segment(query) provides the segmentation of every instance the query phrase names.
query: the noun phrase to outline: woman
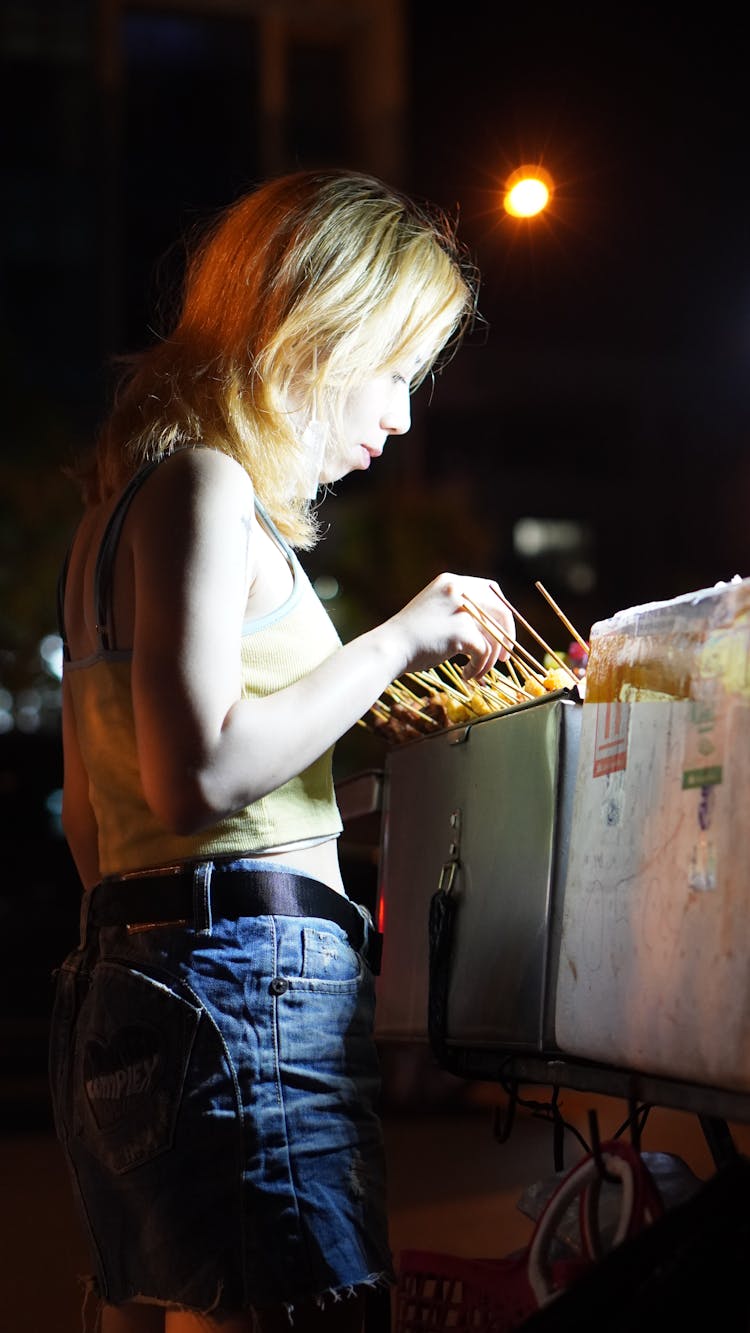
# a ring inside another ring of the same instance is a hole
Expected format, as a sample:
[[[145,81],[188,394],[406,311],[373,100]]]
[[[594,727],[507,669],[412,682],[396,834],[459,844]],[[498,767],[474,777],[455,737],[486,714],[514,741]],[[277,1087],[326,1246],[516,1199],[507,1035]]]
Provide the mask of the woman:
[[[125,1330],[263,1329],[358,1331],[366,1288],[391,1281],[372,1026],[374,934],[367,913],[347,899],[336,854],[341,824],[331,778],[331,749],[396,676],[464,653],[467,675],[480,676],[503,651],[460,606],[466,593],[514,632],[488,581],[443,574],[385,623],[343,647],[293,554],[315,542],[315,492],[379,457],[389,437],[409,430],[411,392],[470,320],[475,297],[449,227],[373,179],[352,172],[299,172],[270,182],[236,203],[220,218],[188,266],[182,310],[172,334],[135,359],[82,480],[86,507],[61,582],[65,831],[84,886],[80,946],[59,969],[51,1046],[51,1075],[57,1123],[90,1239],[103,1333]]]

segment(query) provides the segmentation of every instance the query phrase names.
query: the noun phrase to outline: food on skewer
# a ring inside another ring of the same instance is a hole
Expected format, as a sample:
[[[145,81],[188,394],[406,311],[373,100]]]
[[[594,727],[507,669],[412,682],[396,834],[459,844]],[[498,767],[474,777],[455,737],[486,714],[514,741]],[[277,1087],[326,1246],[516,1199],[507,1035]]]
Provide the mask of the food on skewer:
[[[543,683],[544,689],[552,692],[566,688],[571,688],[570,675],[568,671],[564,671],[559,668],[551,668],[544,678]]]
[[[537,585],[575,638],[566,653],[555,653],[507,602],[515,617],[545,649],[544,662],[540,661],[507,634],[503,627],[466,597],[464,608],[509,654],[501,666],[495,665],[480,680],[466,680],[453,662],[447,661],[430,670],[407,673],[407,677],[393,681],[359,723],[382,737],[389,744],[399,744],[486,716],[499,713],[550,693],[578,688],[582,698],[585,684],[586,642],[572,627],[546,591]]]
[[[527,669],[522,669],[523,684],[493,667],[481,681],[463,681],[453,663],[444,663],[430,671],[411,673],[409,678],[419,686],[421,693],[417,694],[401,680],[394,681],[361,721],[362,725],[375,732],[390,744],[398,744],[485,716],[492,715],[550,692],[569,687],[570,681],[562,673],[551,670],[542,678]],[[461,681],[462,692],[456,686],[455,681]]]
[[[525,687],[533,697],[541,697],[547,692],[544,684],[535,677],[526,680]]]

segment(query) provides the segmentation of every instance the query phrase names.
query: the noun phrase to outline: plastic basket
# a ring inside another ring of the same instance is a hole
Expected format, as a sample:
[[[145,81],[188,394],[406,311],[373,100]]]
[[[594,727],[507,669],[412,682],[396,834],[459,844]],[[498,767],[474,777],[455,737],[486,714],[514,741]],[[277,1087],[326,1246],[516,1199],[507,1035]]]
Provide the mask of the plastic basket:
[[[508,1329],[519,1326],[530,1313],[529,1291],[524,1279],[525,1257],[498,1259],[470,1259],[436,1252],[409,1250],[399,1256],[394,1333],[425,1333],[429,1330],[450,1330],[454,1333],[505,1333]]]
[[[563,1178],[545,1204],[535,1224],[530,1246],[504,1258],[477,1259],[421,1250],[403,1250],[399,1257],[396,1297],[396,1333],[426,1333],[433,1330],[452,1330],[456,1333],[508,1333],[519,1328],[530,1315],[569,1287],[601,1257],[603,1251],[598,1212],[603,1167],[621,1181],[619,1217],[613,1243],[617,1244],[636,1234],[661,1214],[664,1206],[638,1150],[617,1140],[601,1144],[600,1156],[586,1155]],[[555,1243],[557,1228],[572,1200],[577,1200],[581,1211],[582,1251],[561,1255]]]

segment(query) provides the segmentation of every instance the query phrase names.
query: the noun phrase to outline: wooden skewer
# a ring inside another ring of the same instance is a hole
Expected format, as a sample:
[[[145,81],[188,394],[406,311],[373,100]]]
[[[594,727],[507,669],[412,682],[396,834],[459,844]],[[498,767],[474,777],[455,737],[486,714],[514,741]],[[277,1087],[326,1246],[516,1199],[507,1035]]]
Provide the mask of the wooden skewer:
[[[497,683],[503,688],[508,690],[512,693],[522,685],[518,672],[513,666],[509,658],[503,665],[507,670],[507,672],[495,665],[488,674],[489,678],[493,683]]]
[[[415,719],[418,719],[420,723],[424,723],[434,727],[439,727],[440,724],[437,719],[428,714],[426,714],[419,709],[414,708],[410,710]]]
[[[407,673],[410,677],[428,684],[433,690],[444,695],[474,712],[477,697],[484,698],[475,682],[464,682],[452,664],[444,661],[440,666],[429,670],[415,673]],[[443,669],[461,683],[461,691],[455,688],[438,673]]]
[[[396,679],[389,684],[384,692],[390,694],[399,701],[410,707],[414,702],[421,707],[424,702],[424,698],[419,697],[400,680]]]
[[[414,673],[406,673],[411,678],[427,684],[430,689],[445,693],[461,703],[465,702],[466,696],[440,677],[434,669],[430,671],[425,671]]]
[[[391,709],[382,699],[377,699],[371,706],[370,711],[386,719],[390,717]]]
[[[464,608],[486,629],[495,637],[503,648],[509,644],[516,647],[515,642],[506,630],[470,598],[464,593]]]
[[[506,666],[510,677],[516,686],[520,687],[521,683],[516,671],[511,660],[507,659]]]
[[[507,702],[509,701],[514,704],[518,702],[519,694],[528,699],[533,697],[524,688],[521,684],[509,683],[506,684],[503,680],[495,678],[491,682],[488,689],[488,692]]]
[[[460,674],[456,667],[451,662],[447,661],[440,664],[441,670],[446,673],[456,686],[465,699],[471,700],[471,692],[467,683]]]
[[[512,693],[516,690],[517,684],[514,679],[500,671],[495,667],[491,667],[487,673],[483,682],[483,687],[495,688]]]
[[[574,639],[584,650],[588,654],[590,651],[590,646],[586,640],[580,635],[545,588],[541,582],[536,581],[535,586],[545,598],[549,604],[569,631]]]
[[[508,700],[516,702],[519,695],[527,699],[535,698],[524,687],[518,673],[526,680],[532,679],[542,684],[547,672],[544,666],[506,631],[503,627],[468,597],[464,596],[464,609],[505,648],[508,655],[505,665],[509,674],[507,680],[493,667],[485,683],[467,682],[452,662],[446,661],[430,671],[404,673],[406,678],[438,689],[471,706],[477,698],[487,705],[497,701],[507,706]],[[433,726],[440,726],[436,719],[422,712],[424,698],[412,691],[402,678],[392,682],[383,693],[388,694],[417,719]],[[557,664],[577,684],[575,675],[502,594],[496,592],[497,596]],[[579,644],[588,652],[590,647],[579,635],[539,582],[535,587],[542,593]],[[382,698],[372,704],[371,713],[385,721],[392,711]],[[359,719],[359,725],[369,726],[365,719]]]
[[[422,711],[422,705],[426,702],[425,698],[420,699],[399,681],[394,681],[386,688],[385,692],[395,699],[398,704],[412,716],[433,726],[438,725],[436,719]]]
[[[480,609],[471,599],[465,596],[466,610],[495,637],[508,652],[510,660],[515,661],[524,674],[528,674],[528,667],[517,654],[522,653],[534,669],[533,674],[539,673],[540,682],[547,673],[543,665],[509,635],[506,630]],[[518,650],[513,653],[512,648]]]
[[[519,621],[544,649],[577,686],[579,680],[572,671],[545,641],[497,589],[491,589],[499,599],[511,612],[515,619]]]
[[[520,671],[525,679],[530,674],[536,676],[541,682],[547,673],[546,668],[530,653],[520,643],[509,640],[514,645],[515,651],[508,650],[508,665],[515,663],[516,669]]]
[[[541,682],[547,673],[544,667],[529,653],[519,644],[515,643],[515,652],[508,648],[508,665],[515,663],[518,671],[526,678],[532,676]],[[525,662],[519,654],[523,654],[528,659]]]

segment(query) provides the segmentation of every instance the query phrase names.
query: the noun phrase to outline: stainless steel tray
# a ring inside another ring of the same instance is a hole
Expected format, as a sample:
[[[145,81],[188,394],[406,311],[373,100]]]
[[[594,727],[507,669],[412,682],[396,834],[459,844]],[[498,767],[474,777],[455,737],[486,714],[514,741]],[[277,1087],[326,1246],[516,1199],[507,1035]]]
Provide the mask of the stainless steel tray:
[[[384,935],[383,967],[378,982],[376,1033],[381,1040],[427,1040],[429,977],[428,916],[432,895],[450,880],[457,907],[446,1026],[447,1044],[480,1050],[555,1052],[554,1002],[560,937],[560,894],[564,885],[582,708],[577,698],[563,692],[391,750],[385,765],[378,904]]]

